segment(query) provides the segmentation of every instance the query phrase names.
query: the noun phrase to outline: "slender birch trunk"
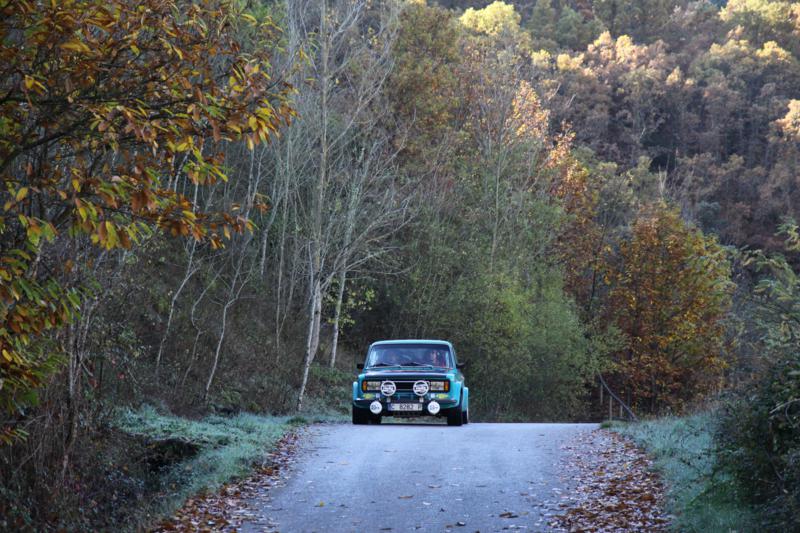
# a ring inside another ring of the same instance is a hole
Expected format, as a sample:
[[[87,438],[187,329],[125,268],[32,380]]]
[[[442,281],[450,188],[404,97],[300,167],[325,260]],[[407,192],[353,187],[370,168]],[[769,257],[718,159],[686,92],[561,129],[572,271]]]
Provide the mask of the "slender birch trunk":
[[[339,333],[339,325],[341,314],[342,304],[345,287],[347,272],[343,267],[339,274],[339,283],[335,308],[333,324],[332,341],[329,366],[331,368],[335,368]]]
[[[297,409],[301,411],[310,367],[314,359],[319,342],[319,330],[321,310],[322,242],[322,209],[325,196],[328,162],[328,141],[327,137],[328,121],[328,96],[329,74],[328,70],[329,39],[327,25],[327,0],[322,0],[320,8],[320,115],[321,119],[320,128],[320,156],[317,182],[315,189],[313,203],[313,221],[311,243],[310,271],[311,301],[308,318],[309,322],[308,329],[302,381],[298,396]]]

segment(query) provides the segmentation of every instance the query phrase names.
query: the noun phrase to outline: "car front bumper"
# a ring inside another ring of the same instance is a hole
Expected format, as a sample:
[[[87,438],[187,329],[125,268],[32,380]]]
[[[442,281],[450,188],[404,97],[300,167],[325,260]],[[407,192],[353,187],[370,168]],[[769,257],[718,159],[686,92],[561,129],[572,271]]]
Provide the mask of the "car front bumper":
[[[365,393],[353,400],[354,407],[369,410],[371,404],[376,401],[380,402],[382,408],[380,416],[440,416],[444,414],[448,411],[459,407],[458,399],[452,398],[447,394],[439,393],[430,393],[421,398],[417,396],[395,395],[391,397],[384,396],[379,393]],[[393,404],[411,404],[409,403],[420,404],[422,409],[415,411],[392,411],[390,405]],[[429,411],[428,406],[433,401],[437,402],[441,408],[436,415],[432,415]]]

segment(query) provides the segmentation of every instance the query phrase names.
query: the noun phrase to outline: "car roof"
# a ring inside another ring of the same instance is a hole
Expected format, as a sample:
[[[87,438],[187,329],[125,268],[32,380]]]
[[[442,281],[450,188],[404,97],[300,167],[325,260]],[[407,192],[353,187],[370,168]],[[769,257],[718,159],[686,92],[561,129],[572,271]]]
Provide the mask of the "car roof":
[[[424,339],[404,339],[402,340],[383,340],[372,343],[370,347],[378,345],[386,345],[409,344],[444,344],[448,346],[452,349],[453,348],[452,344],[448,341],[444,340]]]

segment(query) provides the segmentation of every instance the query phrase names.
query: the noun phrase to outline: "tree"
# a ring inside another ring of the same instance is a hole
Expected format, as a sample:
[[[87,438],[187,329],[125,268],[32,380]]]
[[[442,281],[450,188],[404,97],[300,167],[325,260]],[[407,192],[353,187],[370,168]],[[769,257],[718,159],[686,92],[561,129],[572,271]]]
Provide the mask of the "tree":
[[[515,35],[519,33],[520,29],[521,16],[515,10],[514,5],[506,3],[500,0],[496,0],[484,8],[479,10],[472,8],[468,8],[460,18],[461,23],[466,27],[476,32],[486,34],[492,36],[500,36],[504,34]]]
[[[6,2],[0,27],[0,69],[0,174],[4,212],[0,222],[0,260],[4,265],[0,279],[0,350],[0,404],[8,415],[21,414],[48,369],[53,369],[50,354],[60,351],[42,344],[43,336],[50,338],[74,317],[82,298],[75,287],[60,282],[73,265],[57,252],[85,239],[103,250],[131,249],[155,228],[171,235],[191,237],[219,247],[232,232],[248,230],[250,223],[242,216],[225,212],[202,212],[176,187],[181,178],[204,187],[226,179],[219,145],[224,142],[241,140],[251,147],[270,138],[293,114],[286,102],[288,87],[270,77],[269,62],[275,35],[270,21],[260,23],[229,2],[191,3],[149,0],[135,5],[126,1]],[[239,32],[248,33],[259,45],[245,52],[237,38]],[[3,426],[6,437],[15,431],[12,426]],[[71,389],[71,403],[77,400],[78,391]]]
[[[415,165],[408,171],[414,174],[439,175],[438,168],[452,165],[451,152],[456,149],[461,93],[456,70],[461,61],[458,45],[461,29],[456,17],[447,10],[418,3],[407,3],[400,12],[397,23],[397,33],[392,52],[394,65],[386,88],[386,95],[393,111],[393,124],[399,131],[394,143],[398,148],[402,145],[400,160],[406,166]]]
[[[587,19],[569,6],[565,6],[562,10],[555,27],[556,41],[563,47],[569,48],[573,50],[583,50],[601,34],[605,29],[600,21],[596,18]]]
[[[394,160],[403,143],[392,146],[381,127],[387,113],[382,98],[393,65],[390,56],[394,44],[397,12],[393,7],[372,8],[368,2],[334,1],[313,5],[302,2],[293,3],[288,16],[295,20],[289,24],[301,32],[300,41],[313,39],[317,45],[304,73],[314,83],[302,96],[296,107],[303,117],[293,127],[300,129],[304,149],[291,146],[295,175],[286,177],[295,181],[298,214],[294,220],[296,245],[300,246],[300,258],[295,265],[308,281],[302,371],[296,405],[298,410],[302,409],[310,370],[320,346],[325,296],[336,279],[343,297],[348,274],[375,262],[386,252],[386,238],[403,227],[408,206],[394,171]],[[338,322],[334,313],[334,327],[338,343]],[[335,306],[342,310],[339,297]]]
[[[755,0],[729,0],[720,13],[720,18],[731,28],[741,28],[744,32],[746,37],[754,44],[761,45],[769,41],[776,41],[779,45],[791,49],[795,54],[800,53],[800,47],[797,43],[798,31],[800,27],[800,11],[797,4],[789,1]]]
[[[643,208],[632,225],[630,238],[620,243],[618,256],[610,265],[606,279],[610,285],[607,312],[627,338],[627,347],[616,355],[616,383],[620,390],[625,390],[633,406],[655,413],[668,408],[679,409],[689,401],[719,387],[725,360],[723,320],[730,304],[731,294],[730,267],[726,251],[711,237],[683,222],[676,210],[657,204]]]
[[[674,0],[598,0],[593,3],[593,10],[596,15],[609,30],[614,37],[629,35],[639,43],[651,43],[658,39],[660,30],[666,25],[670,15],[676,4]],[[688,3],[684,0],[677,3],[679,6]]]
[[[552,5],[551,0],[537,0],[530,17],[526,23],[526,27],[531,33],[533,37],[535,46],[546,49],[552,49],[556,47],[557,36],[556,35],[556,22],[558,17],[556,12]]]

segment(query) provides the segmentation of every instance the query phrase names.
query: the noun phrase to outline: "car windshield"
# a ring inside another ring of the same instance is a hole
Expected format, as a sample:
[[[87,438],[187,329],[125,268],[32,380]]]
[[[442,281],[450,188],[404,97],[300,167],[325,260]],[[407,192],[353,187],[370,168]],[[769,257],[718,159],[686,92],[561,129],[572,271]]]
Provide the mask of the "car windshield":
[[[367,367],[386,366],[430,366],[448,368],[452,368],[449,346],[442,344],[386,344],[373,346],[367,358]]]

